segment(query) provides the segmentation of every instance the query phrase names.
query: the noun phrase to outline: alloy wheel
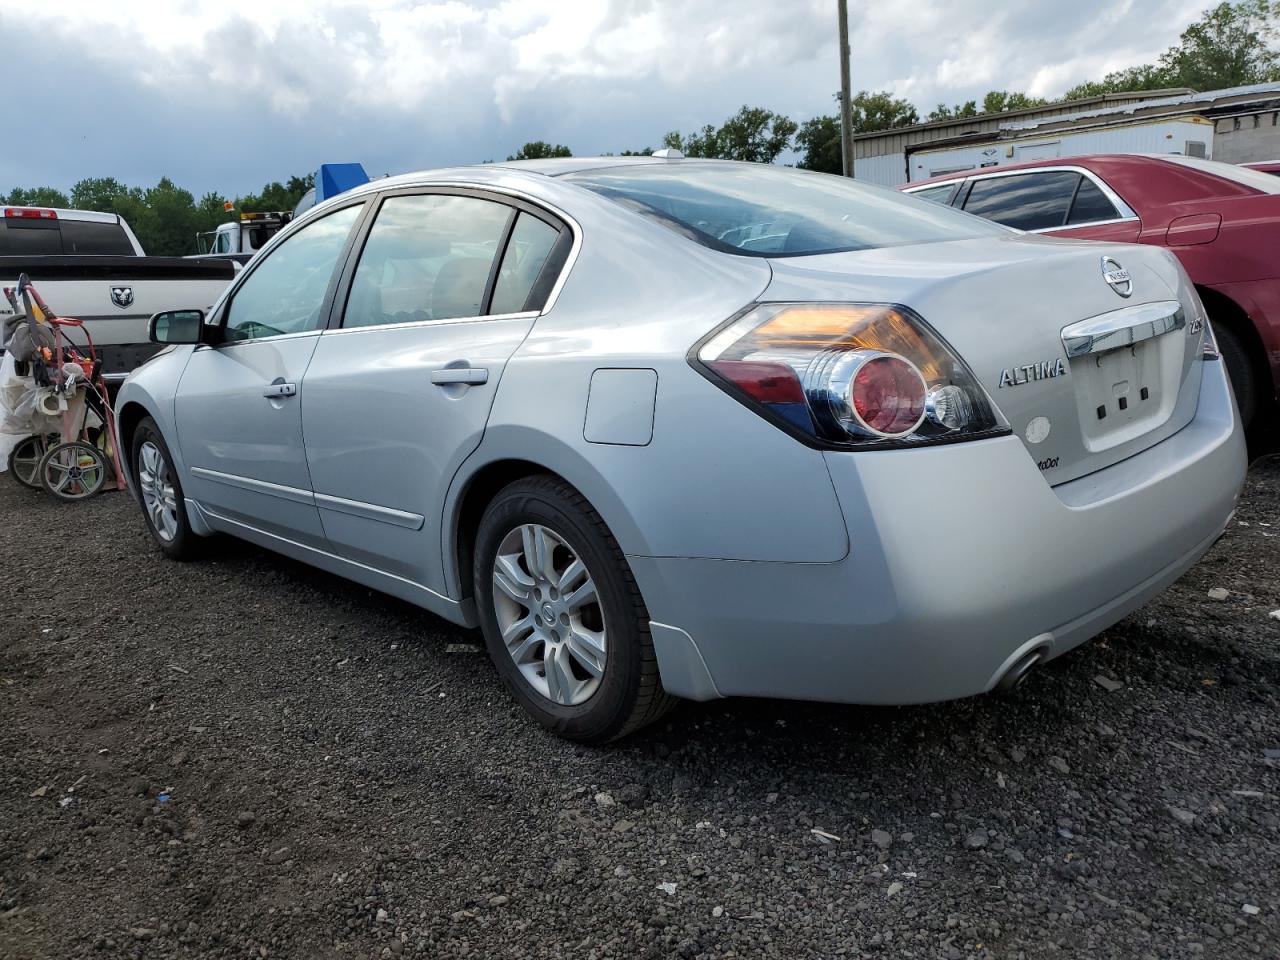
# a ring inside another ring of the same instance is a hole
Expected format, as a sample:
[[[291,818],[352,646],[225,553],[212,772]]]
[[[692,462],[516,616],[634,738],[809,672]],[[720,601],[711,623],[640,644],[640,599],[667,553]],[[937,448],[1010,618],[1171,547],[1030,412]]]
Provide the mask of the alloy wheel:
[[[170,468],[162,451],[153,441],[147,440],[139,446],[138,461],[139,486],[146,512],[160,538],[167,542],[173,541],[178,531],[177,501]]]
[[[561,535],[541,524],[524,524],[509,531],[499,545],[492,570],[493,602],[504,646],[527,683],[542,696],[561,706],[577,706],[587,701],[599,688],[607,662],[607,632],[596,584],[580,555]]]

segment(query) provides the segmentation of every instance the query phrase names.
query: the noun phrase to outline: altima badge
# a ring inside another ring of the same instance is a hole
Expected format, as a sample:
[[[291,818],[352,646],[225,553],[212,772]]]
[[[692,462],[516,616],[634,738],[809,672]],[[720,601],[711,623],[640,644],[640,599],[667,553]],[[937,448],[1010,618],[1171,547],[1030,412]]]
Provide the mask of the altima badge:
[[[1131,274],[1113,258],[1108,256],[1103,256],[1101,262],[1104,281],[1119,295],[1127,298],[1132,294],[1133,286]]]
[[[1026,365],[1003,369],[1001,373],[999,386],[1002,388],[1022,385],[1032,381],[1037,381],[1067,374],[1067,366],[1062,358],[1051,361],[1043,361]]]

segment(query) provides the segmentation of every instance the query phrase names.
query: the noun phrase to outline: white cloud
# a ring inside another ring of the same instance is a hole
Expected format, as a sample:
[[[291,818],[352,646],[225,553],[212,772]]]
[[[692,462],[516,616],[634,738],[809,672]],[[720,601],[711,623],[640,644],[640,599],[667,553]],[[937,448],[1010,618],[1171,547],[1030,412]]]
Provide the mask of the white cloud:
[[[656,146],[665,130],[718,122],[746,102],[803,118],[835,110],[830,97],[838,85],[835,5],[828,0],[470,0],[187,0],[104,4],[99,0],[0,0],[0,36],[40,39],[7,52],[7,103],[23,102],[61,141],[57,157],[10,152],[0,157],[0,184],[58,182],[101,172],[95,164],[114,163],[122,176],[153,179],[157,169],[233,190],[311,167],[321,159],[362,159],[388,170],[501,157],[529,138],[558,140],[581,152]],[[1072,5],[1010,0],[994,9],[988,0],[920,0],[892,3],[852,0],[852,67],[855,89],[891,89],[927,112],[936,102],[972,99],[995,87],[1051,96],[1082,80],[1152,58],[1173,42],[1202,0],[1082,0]],[[49,69],[40,52],[57,51],[57,69]],[[126,117],[128,130],[104,121],[104,116]]]

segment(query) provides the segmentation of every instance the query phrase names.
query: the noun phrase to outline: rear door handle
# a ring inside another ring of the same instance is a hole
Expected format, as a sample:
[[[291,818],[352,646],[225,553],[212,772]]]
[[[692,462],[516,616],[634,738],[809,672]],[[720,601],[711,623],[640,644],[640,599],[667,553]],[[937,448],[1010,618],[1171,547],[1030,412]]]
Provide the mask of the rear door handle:
[[[486,384],[490,373],[486,368],[460,367],[444,367],[431,372],[431,383],[439,385],[457,384],[478,385]]]
[[[276,398],[291,397],[297,394],[297,389],[296,384],[277,380],[263,389],[263,396],[267,398]]]

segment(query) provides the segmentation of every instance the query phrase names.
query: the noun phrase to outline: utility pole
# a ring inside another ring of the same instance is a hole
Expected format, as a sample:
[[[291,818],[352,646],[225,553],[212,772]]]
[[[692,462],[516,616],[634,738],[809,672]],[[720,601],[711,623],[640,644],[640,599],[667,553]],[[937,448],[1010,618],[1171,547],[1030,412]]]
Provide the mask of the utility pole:
[[[848,9],[847,0],[838,0],[838,18],[841,84],[840,105],[843,176],[852,178],[854,174],[850,80],[850,51],[848,27]]]

